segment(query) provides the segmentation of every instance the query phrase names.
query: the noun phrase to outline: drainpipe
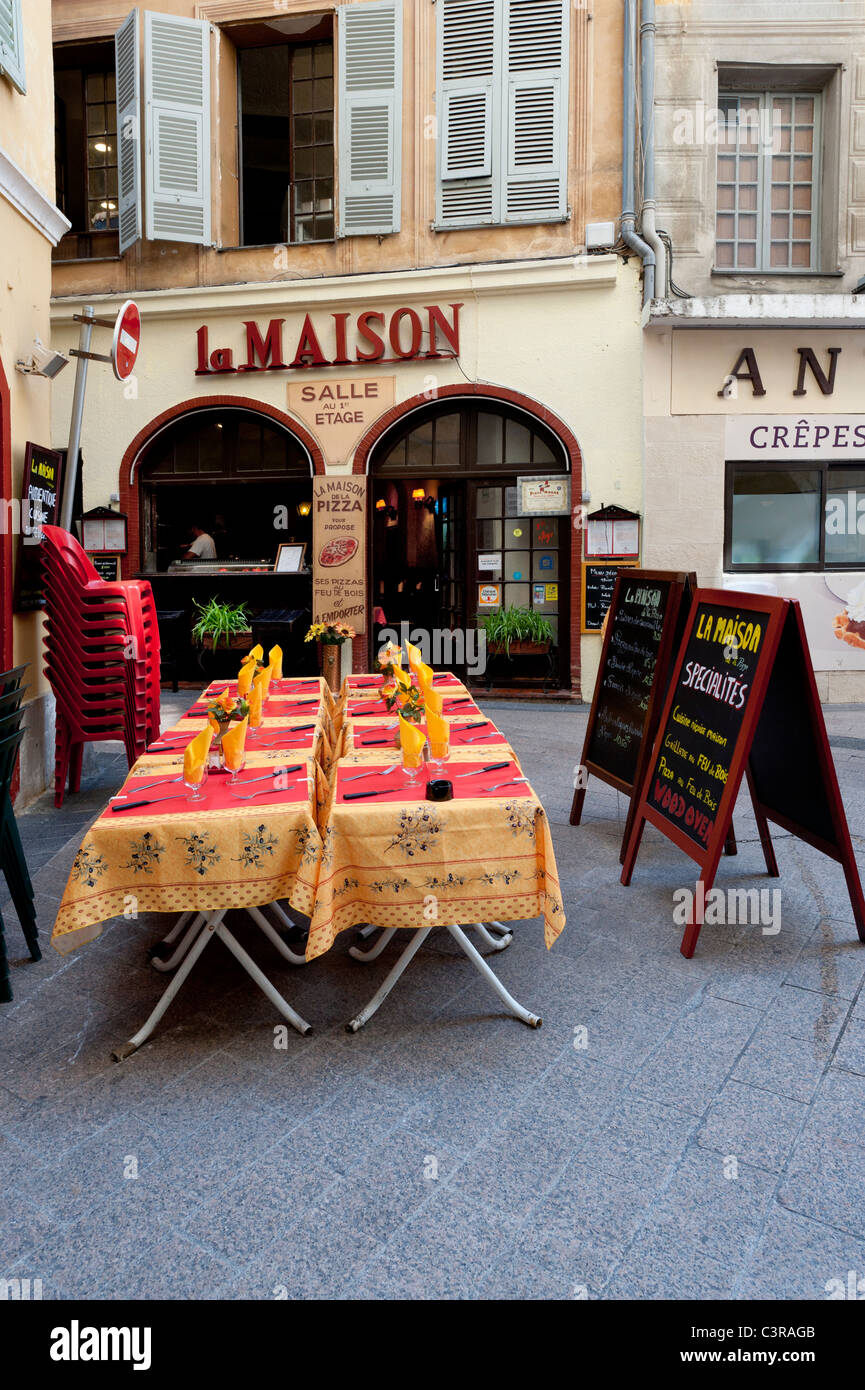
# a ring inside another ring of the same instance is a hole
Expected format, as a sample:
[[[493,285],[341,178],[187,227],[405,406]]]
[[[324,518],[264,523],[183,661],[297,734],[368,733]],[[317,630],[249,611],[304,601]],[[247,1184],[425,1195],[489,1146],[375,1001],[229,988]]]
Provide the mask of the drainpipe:
[[[656,255],[652,247],[637,234],[635,228],[634,190],[635,174],[635,76],[636,72],[635,51],[635,0],[624,0],[623,150],[621,236],[624,244],[642,258],[644,271],[643,300],[646,305],[654,298]]]
[[[655,0],[642,0],[640,38],[641,68],[641,133],[643,145],[643,193],[640,224],[643,238],[652,247],[656,260],[654,298],[666,299],[666,250],[656,231],[654,94],[655,70]]]

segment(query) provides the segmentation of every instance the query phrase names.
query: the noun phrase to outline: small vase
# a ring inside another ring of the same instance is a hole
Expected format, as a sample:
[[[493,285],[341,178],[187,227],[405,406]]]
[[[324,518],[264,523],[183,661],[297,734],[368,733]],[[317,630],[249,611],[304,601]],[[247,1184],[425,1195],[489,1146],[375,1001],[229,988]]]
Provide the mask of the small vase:
[[[322,668],[324,677],[331,691],[335,693],[340,690],[340,644],[334,643],[322,643]]]

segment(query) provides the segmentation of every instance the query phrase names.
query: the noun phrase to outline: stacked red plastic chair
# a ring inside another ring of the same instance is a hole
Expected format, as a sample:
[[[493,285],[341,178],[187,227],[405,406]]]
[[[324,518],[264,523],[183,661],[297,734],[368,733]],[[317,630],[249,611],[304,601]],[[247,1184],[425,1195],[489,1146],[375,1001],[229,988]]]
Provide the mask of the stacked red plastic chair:
[[[43,526],[41,553],[46,606],[45,671],[56,699],[55,806],[62,806],[67,780],[72,793],[80,789],[83,748],[88,741],[122,740],[130,767],[160,732],[160,658],[158,624],[151,586],[147,581],[102,581],[79,542],[61,527]]]

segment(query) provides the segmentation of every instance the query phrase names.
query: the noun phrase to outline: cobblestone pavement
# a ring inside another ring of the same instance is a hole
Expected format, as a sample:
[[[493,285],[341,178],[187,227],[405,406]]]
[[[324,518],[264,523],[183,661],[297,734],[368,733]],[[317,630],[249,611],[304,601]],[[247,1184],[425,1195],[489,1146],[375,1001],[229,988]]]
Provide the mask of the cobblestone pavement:
[[[368,1028],[350,1037],[342,1026],[389,969],[401,938],[373,965],[360,966],[346,955],[352,932],[310,967],[292,972],[242,920],[234,928],[315,1029],[274,1046],[275,1013],[226,950],[206,953],[150,1043],[118,1067],[109,1051],[142,1023],[166,982],[147,965],[147,947],[165,933],[165,918],[115,923],[95,942],[64,960],[46,942],[81,833],[123,776],[124,760],[111,744],[93,752],[83,791],[58,812],[46,796],[19,817],[38,896],[45,960],[29,963],[14,912],[3,902],[15,999],[0,1010],[0,1277],[42,1278],[44,1298],[494,1297],[499,1298],[827,1298],[829,1281],[865,1277],[865,948],[858,942],[840,867],[780,831],[775,837],[782,878],[767,882],[753,818],[743,797],[736,817],[739,857],[721,861],[719,886],[780,889],[780,930],[772,936],[757,926],[705,926],[693,960],[682,959],[671,894],[693,882],[691,863],[649,827],[630,889],[619,884],[618,851],[626,804],[615,791],[591,781],[583,826],[568,826],[573,771],[582,743],[586,708],[488,702],[487,709],[511,738],[552,822],[569,924],[552,952],[545,952],[539,921],[518,924],[513,945],[492,962],[503,981],[545,1021],[538,1032],[496,1012],[498,1002],[444,933],[434,935]],[[827,721],[860,868],[865,869],[865,708],[828,708]],[[166,724],[191,702],[184,692],[165,699]]]

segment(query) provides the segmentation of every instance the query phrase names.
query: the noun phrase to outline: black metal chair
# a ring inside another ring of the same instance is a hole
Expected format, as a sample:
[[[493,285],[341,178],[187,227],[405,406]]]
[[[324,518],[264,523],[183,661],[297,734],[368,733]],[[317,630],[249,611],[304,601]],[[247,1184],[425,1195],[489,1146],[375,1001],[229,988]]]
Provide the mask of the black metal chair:
[[[160,640],[160,678],[163,683],[170,679],[174,693],[178,690],[178,674],[182,664],[182,660],[189,647],[188,615],[185,610],[157,610],[157,618]]]
[[[19,683],[25,667],[0,675],[0,736],[0,863],[32,960],[41,959],[33,889],[11,801],[11,788],[20,747],[25,731],[21,726],[24,712],[20,702],[24,689]],[[0,1002],[9,1002],[12,998],[2,919],[0,917]]]

